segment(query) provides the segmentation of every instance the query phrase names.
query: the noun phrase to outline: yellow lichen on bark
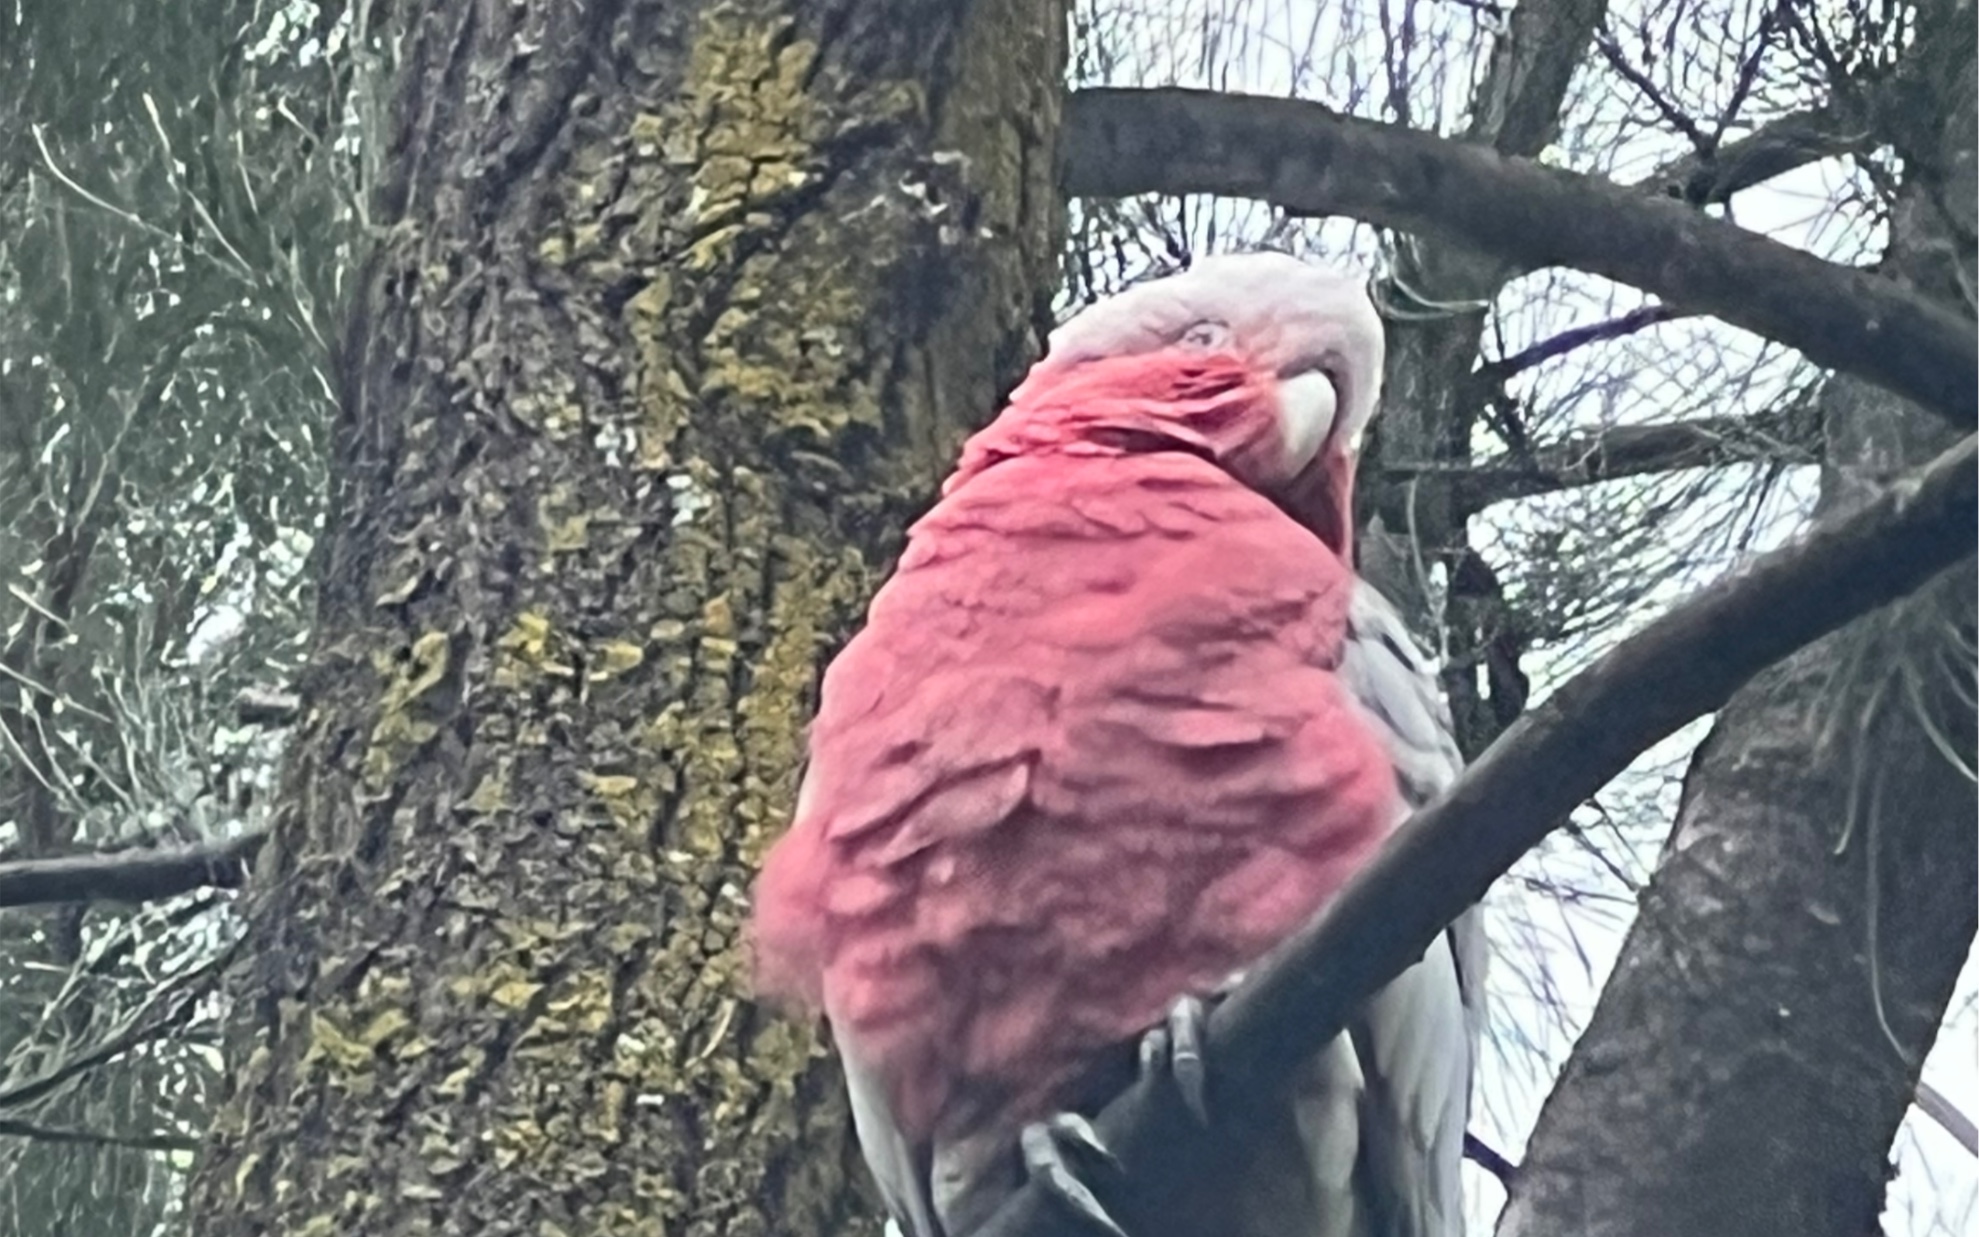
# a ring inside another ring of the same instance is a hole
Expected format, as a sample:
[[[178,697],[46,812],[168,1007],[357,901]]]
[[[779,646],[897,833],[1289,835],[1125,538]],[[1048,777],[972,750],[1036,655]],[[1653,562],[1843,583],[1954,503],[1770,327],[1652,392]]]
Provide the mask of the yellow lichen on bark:
[[[311,695],[255,915],[257,984],[233,1102],[195,1192],[194,1222],[220,1237],[319,1228],[370,1233],[840,1235],[867,1214],[845,1109],[816,1027],[749,1003],[743,931],[754,865],[790,813],[819,663],[846,635],[961,432],[987,414],[1032,351],[1059,236],[1049,177],[1062,46],[1062,8],[1045,0],[979,0],[846,8],[826,26],[798,0],[528,7],[513,18],[542,27],[483,46],[476,23],[449,25],[444,0],[415,31],[430,120],[412,128],[352,332],[339,489]]]

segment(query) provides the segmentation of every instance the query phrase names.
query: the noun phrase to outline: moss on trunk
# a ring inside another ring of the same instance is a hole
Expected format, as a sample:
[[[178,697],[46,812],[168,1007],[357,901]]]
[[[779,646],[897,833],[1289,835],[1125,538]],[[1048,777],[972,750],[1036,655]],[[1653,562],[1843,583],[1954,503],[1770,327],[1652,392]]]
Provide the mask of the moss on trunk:
[[[318,629],[277,830],[263,857],[232,1097],[194,1186],[193,1229],[204,1234],[842,1234],[867,1208],[845,1112],[818,1035],[748,1004],[740,933],[753,866],[789,812],[818,665],[846,632],[963,431],[989,412],[1037,346],[1063,225],[1051,168],[1065,55],[1058,0],[622,0],[578,6],[480,6],[449,0],[416,20],[380,209],[384,237],[358,288],[348,337]]]

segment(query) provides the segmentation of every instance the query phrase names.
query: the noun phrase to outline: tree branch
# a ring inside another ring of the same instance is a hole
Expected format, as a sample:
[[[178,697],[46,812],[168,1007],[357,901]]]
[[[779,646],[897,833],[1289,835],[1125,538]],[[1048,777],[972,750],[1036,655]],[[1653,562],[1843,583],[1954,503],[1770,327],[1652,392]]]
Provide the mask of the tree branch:
[[[246,937],[241,935],[211,958],[188,971],[169,980],[105,1039],[63,1057],[39,1076],[0,1087],[0,1110],[31,1104],[53,1094],[73,1078],[118,1057],[172,1029],[182,1029],[185,1017],[214,990],[219,977],[231,966]]]
[[[150,1134],[134,1135],[96,1132],[87,1130],[40,1126],[35,1123],[0,1117],[0,1137],[16,1137],[43,1142],[97,1146],[113,1146],[155,1151],[193,1151],[198,1149],[198,1140],[174,1134]]]
[[[1579,803],[1596,792],[1642,751],[1695,717],[1721,706],[1750,676],[1799,647],[1905,594],[1973,552],[1979,509],[1979,450],[1971,436],[1845,519],[1819,523],[1796,545],[1755,559],[1747,569],[1698,593],[1622,643],[1521,718],[1446,793],[1401,828],[1373,863],[1317,918],[1258,967],[1208,1020],[1209,1110],[1224,1138],[1196,1126],[1169,1082],[1158,1077],[1137,1083],[1099,1115],[1097,1130],[1123,1166],[1124,1175],[1095,1183],[1108,1209],[1137,1237],[1178,1237],[1187,1230],[1187,1207],[1212,1173],[1239,1153],[1228,1134],[1277,1101],[1310,1054],[1343,1030],[1348,1013],[1413,963],[1443,929]],[[1071,1237],[1086,1230],[1029,1185],[973,1237]]]
[[[1659,424],[1614,426],[1535,447],[1525,454],[1505,454],[1468,466],[1417,465],[1399,461],[1383,465],[1372,485],[1396,485],[1418,477],[1442,474],[1450,478],[1453,510],[1468,517],[1497,503],[1632,477],[1740,462],[1815,463],[1820,460],[1821,446],[1818,418],[1812,406],[1803,401],[1746,417],[1715,417]]]
[[[1478,371],[1481,378],[1501,384],[1513,376],[1589,344],[1623,338],[1652,326],[1686,316],[1680,311],[1666,304],[1651,304],[1606,321],[1570,328],[1509,356],[1482,364]]]
[[[265,686],[251,686],[241,690],[235,698],[234,707],[237,721],[243,725],[282,726],[293,724],[301,710],[301,699],[298,693]]]
[[[1067,191],[1087,198],[1197,192],[1258,198],[1302,214],[1348,216],[1384,226],[1443,237],[1530,269],[1561,265],[1600,274],[1794,347],[1821,365],[1857,375],[1924,405],[1962,428],[1979,423],[1979,349],[1970,323],[1911,294],[1890,280],[1828,262],[1669,201],[1593,177],[1554,169],[1416,131],[1344,116],[1310,102],[1192,90],[1107,88],[1078,91],[1070,98],[1065,135]]]
[[[1979,1158],[1979,1126],[1956,1105],[1930,1085],[1920,1080],[1915,1098],[1918,1107],[1963,1146],[1968,1153]]]
[[[1861,151],[1873,145],[1866,130],[1833,104],[1781,117],[1734,141],[1724,143],[1708,154],[1694,153],[1669,162],[1630,187],[1675,198],[1694,206],[1723,204],[1739,193],[1823,159]]]
[[[1635,87],[1652,105],[1665,121],[1680,132],[1699,152],[1711,150],[1712,141],[1693,119],[1665,95],[1648,75],[1631,62],[1618,44],[1604,32],[1595,37],[1595,46],[1612,69]]]
[[[265,840],[265,832],[255,831],[227,841],[179,848],[139,849],[113,853],[0,863],[0,908],[97,901],[139,902],[169,897],[203,887],[238,888],[244,883],[247,867]]]

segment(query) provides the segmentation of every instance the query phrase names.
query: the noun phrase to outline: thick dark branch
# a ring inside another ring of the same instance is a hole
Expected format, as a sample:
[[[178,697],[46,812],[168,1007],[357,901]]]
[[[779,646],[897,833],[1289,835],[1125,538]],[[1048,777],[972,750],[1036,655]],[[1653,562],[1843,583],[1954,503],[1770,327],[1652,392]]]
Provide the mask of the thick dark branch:
[[[1389,227],[1442,237],[1529,269],[1562,265],[1606,276],[1798,349],[1819,364],[1857,375],[1924,405],[1963,428],[1979,423],[1979,349],[1971,324],[1875,275],[1830,263],[1672,202],[1596,178],[1543,166],[1405,128],[1350,118],[1309,102],[1191,90],[1080,90],[1071,99],[1065,136],[1068,191],[1084,196],[1120,198],[1142,193],[1211,193],[1263,199],[1300,214],[1348,216]]]
[[[137,849],[113,853],[0,863],[0,908],[47,904],[104,901],[140,902],[168,897],[205,887],[238,888],[245,882],[246,869],[267,835],[259,831],[223,842],[167,849]]]
[[[1510,1190],[1517,1174],[1517,1167],[1502,1154],[1468,1131],[1464,1139],[1464,1157],[1477,1164],[1496,1178],[1503,1188]]]
[[[1316,1048],[1342,1031],[1349,1013],[1415,961],[1442,930],[1561,820],[1655,742],[1724,703],[1750,676],[1799,647],[1905,594],[1973,552],[1979,509],[1979,451],[1970,437],[1847,518],[1818,525],[1799,543],[1766,556],[1668,612],[1521,717],[1446,794],[1401,828],[1377,859],[1314,921],[1259,967],[1211,1016],[1209,1030],[1210,1111],[1226,1135],[1222,1140],[1196,1126],[1170,1084],[1158,1078],[1137,1084],[1100,1114],[1098,1132],[1125,1167],[1125,1179],[1104,1184],[1104,1202],[1136,1237],[1181,1237],[1190,1199],[1205,1196],[1206,1173],[1227,1153],[1228,1134],[1277,1101]],[[1029,1186],[974,1237],[1071,1237],[1086,1230]]]

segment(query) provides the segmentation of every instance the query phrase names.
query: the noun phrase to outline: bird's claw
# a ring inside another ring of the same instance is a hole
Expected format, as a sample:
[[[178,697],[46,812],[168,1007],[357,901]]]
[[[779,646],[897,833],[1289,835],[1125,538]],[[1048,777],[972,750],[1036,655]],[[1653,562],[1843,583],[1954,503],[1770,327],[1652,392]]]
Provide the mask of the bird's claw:
[[[1206,1069],[1204,1061],[1204,1048],[1207,1006],[1200,998],[1185,994],[1173,1004],[1163,1024],[1147,1032],[1141,1041],[1140,1066],[1144,1077],[1164,1069],[1174,1081],[1187,1107],[1198,1123],[1206,1127],[1209,1123],[1206,1095]]]
[[[1086,1224],[1112,1237],[1128,1236],[1072,1168],[1067,1151],[1098,1160],[1117,1173],[1121,1166],[1087,1119],[1074,1113],[1062,1113],[1023,1128],[1019,1140],[1027,1172],[1044,1190]]]
[[[1123,1168],[1086,1118],[1068,1111],[1025,1127],[1019,1138],[1027,1173],[1050,1195],[1088,1225],[1112,1237],[1127,1236],[1072,1167],[1068,1153],[1099,1161],[1117,1174]],[[1176,1000],[1162,1024],[1145,1033],[1138,1050],[1142,1076],[1163,1072],[1173,1079],[1189,1111],[1201,1125],[1207,1126],[1205,1046],[1208,1003],[1195,995],[1184,995]],[[1219,997],[1236,986],[1244,976],[1234,974],[1214,995]]]

